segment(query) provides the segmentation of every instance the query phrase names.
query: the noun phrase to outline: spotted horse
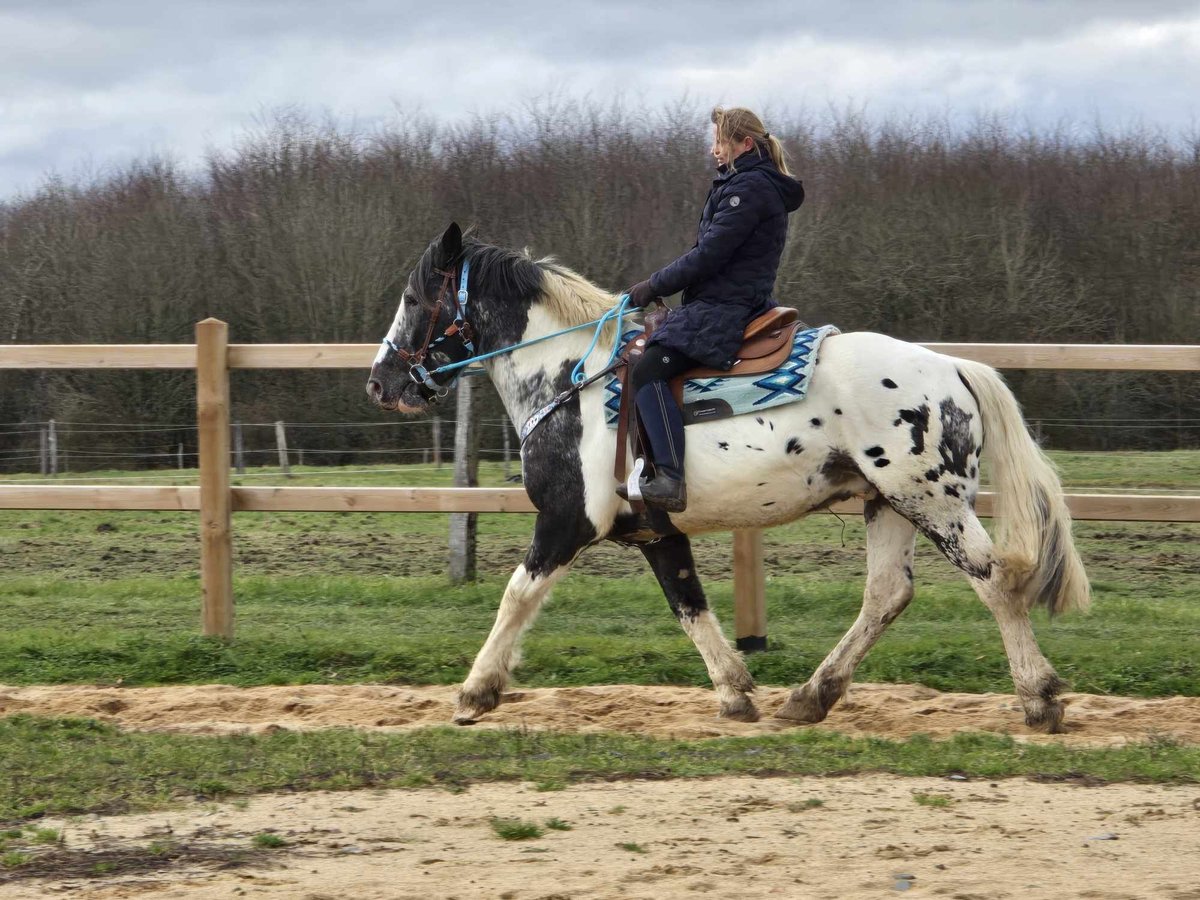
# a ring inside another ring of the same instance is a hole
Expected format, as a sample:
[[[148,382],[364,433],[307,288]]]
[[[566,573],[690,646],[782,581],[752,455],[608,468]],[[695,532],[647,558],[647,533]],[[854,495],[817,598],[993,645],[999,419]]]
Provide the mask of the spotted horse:
[[[466,238],[453,223],[424,253],[407,280],[394,321],[371,371],[367,392],[382,410],[425,413],[458,373],[438,370],[454,362],[495,353],[483,362],[513,422],[523,423],[565,391],[569,398],[530,433],[521,451],[524,485],[538,511],[531,545],[506,586],[493,627],[457,696],[454,722],[470,724],[497,706],[519,656],[519,641],[550,591],[585,548],[605,540],[635,545],[648,560],[677,619],[704,659],[723,717],[754,722],[753,680],[739,652],[726,640],[697,577],[689,538],[697,533],[778,526],[855,495],[864,498],[868,569],[861,613],[840,642],[773,715],[804,724],[821,721],[844,694],[860,661],[913,598],[914,537],[921,532],[963,573],[998,623],[1027,725],[1058,732],[1063,721],[1062,682],[1037,645],[1028,612],[1038,603],[1054,614],[1089,604],[1089,589],[1056,473],[1026,429],[1018,404],[995,370],[874,333],[837,333],[823,341],[807,400],[754,414],[690,425],[686,449],[689,506],[655,534],[614,490],[615,433],[606,425],[605,392],[599,384],[569,394],[572,371],[582,359],[589,374],[603,368],[609,350],[593,349],[587,329],[505,350],[601,317],[619,299],[560,264]],[[995,494],[995,536],[988,536],[974,510],[985,447]],[[469,299],[458,293],[469,268]]]

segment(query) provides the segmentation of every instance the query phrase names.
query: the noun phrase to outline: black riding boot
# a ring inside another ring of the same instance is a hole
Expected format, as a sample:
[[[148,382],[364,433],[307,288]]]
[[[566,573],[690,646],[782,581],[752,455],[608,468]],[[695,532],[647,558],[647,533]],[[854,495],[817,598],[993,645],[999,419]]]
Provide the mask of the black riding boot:
[[[641,485],[642,498],[648,505],[655,506],[670,512],[681,512],[686,509],[687,501],[683,472],[684,452],[684,427],[680,410],[671,393],[668,384],[663,381],[653,381],[643,386],[636,395],[637,411],[650,443],[650,453],[655,469],[655,476]]]

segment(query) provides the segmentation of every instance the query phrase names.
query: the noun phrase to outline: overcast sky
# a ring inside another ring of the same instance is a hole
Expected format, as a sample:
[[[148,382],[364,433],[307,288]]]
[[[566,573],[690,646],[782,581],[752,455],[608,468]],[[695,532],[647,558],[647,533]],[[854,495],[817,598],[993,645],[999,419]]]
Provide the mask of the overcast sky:
[[[514,111],[525,101],[551,91],[604,100],[617,94],[652,105],[687,97],[703,106],[718,102],[808,111],[853,103],[872,114],[1005,112],[1033,124],[1102,122],[1115,130],[1139,122],[1180,134],[1198,127],[1200,114],[1200,3],[1165,0],[792,0],[512,0],[0,0],[0,198],[33,189],[48,172],[72,178],[153,154],[166,154],[194,166],[209,147],[228,147],[265,110],[289,104],[368,125],[391,117],[398,107],[450,119],[477,112]]]

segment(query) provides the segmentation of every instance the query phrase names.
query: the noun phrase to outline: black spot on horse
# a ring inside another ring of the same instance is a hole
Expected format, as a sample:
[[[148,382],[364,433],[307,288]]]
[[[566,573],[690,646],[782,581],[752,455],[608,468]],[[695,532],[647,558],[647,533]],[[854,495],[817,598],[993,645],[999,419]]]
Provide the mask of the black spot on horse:
[[[970,468],[968,473],[970,478],[974,479],[977,474],[977,467],[973,465]]]
[[[882,468],[890,465],[890,460],[885,458],[875,459],[875,466],[878,468]]]
[[[867,524],[872,523],[881,509],[888,505],[887,501],[878,493],[864,501],[863,509],[864,519]]]
[[[835,415],[839,415],[839,416],[843,414],[841,409],[840,408],[836,408],[833,410]]]
[[[768,501],[762,503],[762,506],[767,507],[774,505],[778,501]]]
[[[756,422],[760,425],[761,425],[765,424],[764,419],[761,417],[756,417]]]
[[[726,441],[721,441],[717,443],[720,450],[728,450],[730,444]]]
[[[836,449],[831,451],[821,466],[820,474],[831,482],[837,483],[856,480],[862,477],[862,472],[849,454],[842,450]]]
[[[967,477],[967,462],[974,446],[970,425],[974,415],[960,408],[952,398],[947,397],[940,403],[940,415],[942,434],[938,449],[942,459],[941,470],[951,472],[962,477]]]
[[[947,484],[943,486],[945,495],[957,498],[961,497],[957,489],[951,485]]]
[[[893,421],[893,426],[899,426],[902,424],[902,420],[898,418]]]
[[[880,382],[885,388],[892,389],[896,389],[898,386],[894,381],[889,378],[885,378]]]
[[[797,438],[793,437],[788,440],[786,447],[786,452],[789,454],[798,455],[803,452],[803,447],[800,441]]]
[[[930,482],[937,482],[940,477],[940,471],[934,468],[930,468],[925,473],[926,480]]]
[[[911,425],[911,437],[912,447],[910,452],[914,455],[919,455],[923,453],[925,448],[925,438],[929,428],[929,416],[930,410],[927,403],[913,409],[899,409],[898,416]]]
[[[764,450],[764,448],[746,444],[745,446],[749,449],[755,450],[756,451],[760,451],[760,452]]]
[[[818,417],[813,417],[810,421],[813,427],[821,427],[823,421]]]
[[[877,446],[873,446],[864,451],[867,456],[872,458],[881,456],[885,453],[884,448]]]

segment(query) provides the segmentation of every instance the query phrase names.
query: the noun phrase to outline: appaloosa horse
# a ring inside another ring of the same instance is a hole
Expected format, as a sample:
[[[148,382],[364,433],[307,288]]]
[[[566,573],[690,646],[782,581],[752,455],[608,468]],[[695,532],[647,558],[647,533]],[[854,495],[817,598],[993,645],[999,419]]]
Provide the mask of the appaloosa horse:
[[[1089,585],[1072,540],[1070,519],[1054,469],[1030,437],[1015,399],[995,370],[874,333],[845,333],[826,338],[806,401],[689,427],[685,458],[690,506],[669,519],[678,534],[656,535],[614,490],[615,432],[606,425],[603,390],[599,384],[576,393],[532,431],[521,450],[524,484],[538,511],[531,545],[508,583],[493,627],[459,694],[453,721],[468,724],[497,706],[518,657],[518,642],[550,590],[585,547],[606,540],[636,544],[649,562],[675,615],[703,657],[724,717],[757,720],[751,673],[721,631],[696,574],[688,535],[709,531],[766,527],[788,522],[854,494],[865,498],[868,571],[861,614],[840,642],[774,715],[799,722],[820,722],[844,693],[859,662],[913,597],[913,552],[919,530],[964,574],[999,625],[1027,724],[1054,732],[1062,727],[1061,681],[1036,644],[1028,609],[1040,602],[1053,613],[1088,605]],[[395,320],[371,371],[367,392],[382,409],[423,413],[458,373],[437,371],[441,365],[496,351],[597,318],[618,301],[564,266],[472,240],[453,225],[427,249],[409,278]],[[513,423],[522,423],[571,385],[571,370],[588,351],[589,332],[578,331],[491,357],[484,363]],[[987,446],[995,491],[996,536],[990,538],[974,512],[983,447]],[[607,348],[588,357],[587,371],[597,372],[606,360]],[[465,268],[469,268],[469,301],[458,294]]]

